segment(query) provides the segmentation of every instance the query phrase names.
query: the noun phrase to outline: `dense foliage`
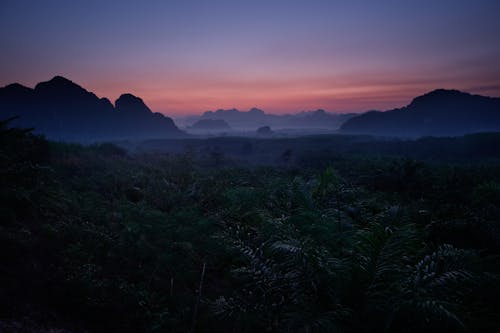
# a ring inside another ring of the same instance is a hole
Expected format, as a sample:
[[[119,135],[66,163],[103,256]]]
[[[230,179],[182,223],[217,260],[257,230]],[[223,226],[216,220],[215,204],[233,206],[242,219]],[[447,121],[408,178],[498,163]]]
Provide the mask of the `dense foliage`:
[[[500,331],[497,255],[500,251],[500,165],[491,163],[487,165],[433,165],[406,158],[328,156],[329,166],[232,168],[223,166],[211,167],[191,155],[131,154],[111,144],[89,146],[49,143],[27,131],[8,129],[5,121],[0,124],[0,299],[0,330],[18,332],[48,332],[55,327],[68,332],[203,332],[207,331],[252,332],[266,331],[287,332],[344,332]]]

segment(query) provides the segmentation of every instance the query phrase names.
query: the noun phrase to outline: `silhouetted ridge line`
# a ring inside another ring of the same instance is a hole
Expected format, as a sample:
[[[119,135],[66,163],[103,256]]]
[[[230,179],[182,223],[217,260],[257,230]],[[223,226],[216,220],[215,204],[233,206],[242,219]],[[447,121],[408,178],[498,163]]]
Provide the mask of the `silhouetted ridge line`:
[[[201,119],[196,122],[190,127],[191,129],[208,130],[229,130],[231,129],[227,122],[221,119]]]
[[[477,132],[500,131],[500,98],[495,98],[471,94],[455,90],[438,89],[417,97],[412,100],[410,104],[405,107],[383,112],[373,111],[351,118],[340,127],[341,132],[387,136],[403,136],[407,137],[430,136],[454,136]]]
[[[201,119],[224,120],[232,129],[250,129],[254,132],[258,127],[269,126],[280,128],[298,128],[302,129],[313,128],[320,128],[334,130],[338,128],[344,121],[355,115],[353,114],[343,114],[329,113],[321,109],[314,111],[304,111],[294,114],[284,114],[282,115],[268,114],[262,110],[254,107],[247,111],[240,111],[234,108],[225,110],[221,109],[214,111],[206,111],[200,116],[194,116],[188,117],[188,127],[191,126]]]
[[[36,132],[46,135],[50,139],[76,141],[95,141],[100,140],[125,139],[165,138],[183,136],[183,132],[179,130],[171,119],[158,113],[153,113],[146,105],[142,99],[131,94],[123,94],[116,101],[114,106],[108,98],[100,98],[77,84],[61,76],[56,76],[50,80],[39,83],[32,89],[16,83],[0,88],[0,118],[4,119],[14,116],[20,116],[12,124],[23,127],[34,127]]]

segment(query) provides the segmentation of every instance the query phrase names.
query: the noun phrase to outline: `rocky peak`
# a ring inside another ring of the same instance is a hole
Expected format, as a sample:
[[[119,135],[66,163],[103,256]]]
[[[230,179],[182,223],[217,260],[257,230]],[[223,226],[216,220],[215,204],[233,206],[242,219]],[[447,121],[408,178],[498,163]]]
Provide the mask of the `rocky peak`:
[[[117,111],[130,114],[148,114],[153,113],[146,105],[141,98],[135,96],[129,93],[121,95],[115,102],[115,107]]]

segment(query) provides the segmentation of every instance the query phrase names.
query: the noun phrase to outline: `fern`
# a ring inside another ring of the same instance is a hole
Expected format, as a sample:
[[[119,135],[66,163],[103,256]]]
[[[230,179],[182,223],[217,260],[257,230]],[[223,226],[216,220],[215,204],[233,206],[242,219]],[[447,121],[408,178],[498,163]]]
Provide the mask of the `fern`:
[[[441,246],[434,252],[426,256],[411,268],[407,277],[400,286],[400,298],[394,305],[395,312],[404,318],[421,318],[429,325],[465,328],[460,308],[465,296],[480,282],[480,277],[472,269],[474,262],[478,260],[478,253],[474,251],[458,249],[446,244]]]

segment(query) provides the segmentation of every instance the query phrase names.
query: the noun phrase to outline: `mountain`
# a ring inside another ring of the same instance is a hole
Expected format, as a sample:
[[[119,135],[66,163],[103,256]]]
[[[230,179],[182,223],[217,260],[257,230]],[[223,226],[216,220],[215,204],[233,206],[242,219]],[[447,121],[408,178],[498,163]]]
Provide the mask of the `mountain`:
[[[345,114],[337,114],[329,113],[322,109],[319,109],[315,111],[304,111],[294,115],[288,119],[286,123],[291,127],[321,128],[326,128],[337,129],[343,123],[347,120],[355,116],[356,115],[351,113]]]
[[[268,126],[265,126],[258,128],[256,132],[258,134],[256,135],[265,136],[269,136],[273,134],[273,133],[272,129]]]
[[[271,114],[267,114],[263,111],[257,108],[253,108],[248,111],[240,111],[236,109],[231,109],[227,110],[221,109],[214,111],[208,111],[199,116],[193,116],[182,119],[178,119],[188,127],[199,120],[205,119],[218,120],[223,120],[232,128],[238,130],[250,130],[255,131],[258,127],[271,126],[274,128],[286,128],[305,129],[309,128],[326,129],[336,129],[346,120],[354,116],[354,114],[341,114],[329,113],[323,110],[309,111],[305,111],[295,114],[275,115]]]
[[[351,133],[390,136],[415,137],[424,136],[456,136],[469,133],[495,131],[500,131],[500,98],[496,98],[474,95],[456,90],[449,90],[439,89],[415,98],[410,104],[405,107],[384,112],[372,111],[349,119],[339,128],[342,133]]]
[[[265,124],[267,123],[267,116],[261,109],[253,108],[246,112],[243,112],[236,109],[232,109],[226,110],[221,109],[214,111],[208,111],[202,114],[201,119],[224,120],[230,126],[234,128],[247,128]]]
[[[190,129],[201,130],[230,130],[231,128],[227,123],[227,122],[221,119],[200,119],[191,126]]]
[[[37,84],[34,89],[29,88],[16,83],[0,88],[0,119],[18,117],[12,122],[15,126],[35,128],[35,132],[46,135],[49,139],[75,141],[90,141],[116,139],[149,138],[159,138],[185,135],[176,126],[172,120],[159,113],[153,113],[141,99],[130,94],[123,94],[116,101],[114,106],[107,98],[100,98],[64,77],[57,76],[50,80]]]

